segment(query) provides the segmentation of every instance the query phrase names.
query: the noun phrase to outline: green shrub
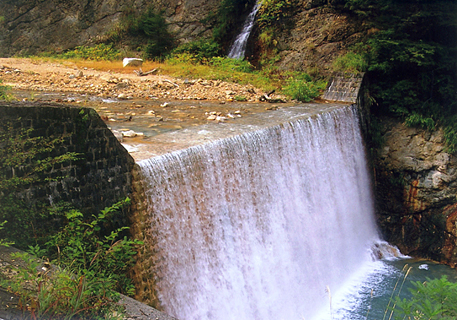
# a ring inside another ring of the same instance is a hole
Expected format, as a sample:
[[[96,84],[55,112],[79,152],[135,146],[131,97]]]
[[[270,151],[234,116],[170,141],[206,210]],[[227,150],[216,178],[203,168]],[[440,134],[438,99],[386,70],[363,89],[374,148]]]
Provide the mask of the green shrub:
[[[414,288],[410,290],[412,297],[408,299],[406,298],[400,299],[397,295],[393,310],[395,319],[417,320],[422,319],[457,319],[457,284],[449,281],[445,275],[441,279],[431,279],[427,278],[427,281],[423,283],[419,282],[412,282]]]
[[[120,54],[119,51],[109,44],[98,44],[92,47],[79,46],[72,50],[66,52],[58,56],[67,59],[80,59],[100,61],[101,60],[115,60],[120,58]]]
[[[59,266],[56,270],[42,272],[38,267],[37,259],[27,254],[18,254],[15,259],[24,261],[25,265],[16,268],[17,275],[12,279],[3,279],[0,284],[14,293],[20,295],[22,309],[30,311],[34,318],[46,317],[63,319],[82,318],[109,318],[113,309],[112,304],[119,296],[118,292],[132,295],[135,289],[127,276],[128,270],[134,264],[135,247],[142,242],[128,239],[126,235],[128,227],[112,228],[111,223],[122,206],[129,204],[130,199],[125,199],[102,211],[91,219],[84,219],[82,213],[66,205],[50,207],[40,206],[28,207],[18,195],[21,191],[31,185],[36,186],[47,181],[58,181],[61,177],[49,178],[49,170],[62,163],[79,160],[79,154],[69,152],[59,156],[50,156],[51,152],[65,142],[68,137],[64,136],[44,138],[31,129],[27,130],[5,123],[0,129],[0,202],[2,206],[0,215],[0,245],[9,245],[14,240],[14,245],[24,249],[28,247],[31,252],[41,258],[46,258]],[[81,111],[82,121],[87,116]],[[33,285],[26,288],[24,284]]]
[[[366,71],[367,67],[366,61],[362,54],[360,54],[353,52],[349,52],[344,55],[337,58],[333,63],[333,67],[334,71],[348,73],[358,73]]]
[[[8,94],[9,89],[10,91],[10,87],[2,85],[2,80],[0,80],[0,100],[9,100],[10,98],[10,96]]]
[[[444,135],[446,142],[446,151],[450,153],[457,153],[457,113],[456,115],[448,117],[441,119],[442,125],[444,129]]]
[[[234,100],[239,102],[243,102],[247,101],[247,98],[244,96],[240,96],[238,95],[234,97]]]
[[[9,246],[15,243],[12,242],[9,242],[2,238],[0,238],[0,246]],[[6,220],[2,222],[0,222],[0,233],[1,231],[4,227],[4,226],[7,222]]]
[[[263,0],[262,5],[259,10],[258,20],[257,20],[261,29],[274,26],[278,27],[283,27],[285,19],[291,16],[296,5],[296,0]]]
[[[94,216],[92,220],[85,222],[82,213],[76,210],[67,211],[65,215],[68,220],[67,225],[56,234],[50,236],[48,247],[56,249],[56,259],[52,260],[52,255],[45,254],[45,258],[50,258],[57,268],[49,268],[44,272],[39,267],[41,263],[35,257],[25,253],[17,253],[13,258],[24,263],[14,268],[17,274],[13,279],[1,280],[0,284],[19,296],[21,302],[20,306],[29,311],[38,318],[46,317],[64,319],[72,319],[76,317],[80,319],[103,319],[112,318],[112,311],[118,308],[112,303],[119,299],[119,291],[130,295],[134,294],[134,288],[127,276],[128,271],[134,264],[135,247],[143,243],[120,236],[128,227],[117,228],[108,235],[103,235],[103,226],[120,207],[129,203],[129,198],[101,211],[98,216]],[[43,255],[46,251],[36,246],[30,248],[33,253]]]
[[[259,35],[258,39],[260,46],[260,56],[259,63],[262,67],[270,64],[277,59],[279,51],[277,47],[278,42],[276,38],[276,35],[285,29],[290,27],[289,18],[293,15],[295,7],[298,5],[296,0],[264,0],[258,12],[257,21],[259,28]]]
[[[145,58],[151,59],[156,58],[162,59],[173,49],[174,43],[173,37],[169,31],[168,32],[167,24],[163,15],[163,11],[157,12],[151,6],[147,11],[140,15],[138,18],[133,15],[129,15],[128,22],[126,28],[129,35],[143,39],[146,43],[144,47]]]
[[[457,128],[449,126],[447,127],[445,127],[445,133],[444,135],[447,143],[447,147],[446,151],[450,153],[456,153],[457,151]]]
[[[272,48],[276,47],[277,43],[277,41],[274,37],[275,30],[271,27],[265,27],[259,35],[259,40],[262,46],[266,48]]]
[[[166,59],[166,63],[172,65],[180,65],[178,64],[187,65],[193,65],[198,64],[198,60],[197,59],[193,54],[187,53],[176,53],[171,55]]]
[[[289,79],[283,89],[284,93],[289,96],[293,99],[303,102],[309,102],[320,96],[322,92],[326,87],[326,83],[321,81],[315,82],[311,81],[311,77],[307,74],[303,74],[303,75],[292,77]]]
[[[80,154],[70,152],[52,158],[51,153],[69,138],[65,136],[57,136],[46,138],[40,136],[32,129],[22,129],[16,128],[11,124],[6,123],[0,129],[0,202],[2,206],[0,213],[0,221],[7,220],[4,230],[0,230],[0,237],[14,243],[18,248],[25,249],[31,244],[39,242],[50,230],[45,230],[56,222],[48,220],[46,207],[42,204],[26,205],[19,193],[30,186],[36,187],[47,181],[58,181],[61,177],[50,178],[48,173],[52,168],[64,163],[78,161]]]
[[[419,127],[427,130],[432,131],[436,129],[436,123],[434,119],[430,117],[425,117],[422,115],[415,112],[412,112],[414,113],[408,115],[405,120],[405,124],[408,126],[413,127]]]
[[[48,257],[54,260],[58,265],[65,266],[71,266],[71,268],[83,273],[88,279],[97,278],[103,279],[107,282],[111,282],[110,286],[120,292],[130,295],[134,294],[134,288],[131,282],[127,277],[128,270],[134,263],[135,247],[142,242],[128,239],[124,234],[128,227],[120,227],[106,234],[105,227],[109,222],[113,220],[115,214],[124,206],[130,204],[130,199],[127,198],[101,211],[97,216],[93,216],[91,220],[87,221],[83,218],[83,214],[77,210],[70,210],[64,213],[67,221],[63,229],[57,233],[52,235],[47,243],[48,250]]]
[[[369,91],[376,101],[371,110],[374,116],[387,115],[401,118],[409,125],[428,129],[444,127],[447,148],[455,153],[457,124],[448,120],[457,116],[457,80],[455,69],[457,63],[456,46],[457,32],[455,26],[457,19],[457,6],[456,2],[441,0],[432,2],[426,1],[414,1],[414,5],[403,1],[377,0],[345,0],[345,9],[364,19],[374,31],[367,39],[361,50],[356,51],[364,56],[368,66],[366,70],[370,80]]]
[[[249,61],[241,59],[233,59],[225,57],[213,57],[209,62],[209,64],[221,70],[226,71],[234,71],[246,73],[249,73],[253,71],[253,67],[250,63]]]
[[[179,46],[172,51],[172,56],[176,55],[189,54],[192,58],[192,63],[204,63],[208,62],[212,58],[218,56],[221,52],[220,45],[214,41],[205,39],[201,39],[196,41],[190,42]]]

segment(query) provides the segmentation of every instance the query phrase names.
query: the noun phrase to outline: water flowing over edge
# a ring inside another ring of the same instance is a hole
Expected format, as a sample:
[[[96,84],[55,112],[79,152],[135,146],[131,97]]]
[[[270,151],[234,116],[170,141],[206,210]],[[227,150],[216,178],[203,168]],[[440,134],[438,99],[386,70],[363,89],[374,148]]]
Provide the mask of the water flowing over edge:
[[[254,6],[251,12],[246,19],[243,25],[242,32],[238,35],[230,49],[227,57],[235,59],[240,59],[244,58],[247,44],[249,37],[255,22],[255,18],[257,13],[261,6],[261,2],[257,2]]]
[[[316,116],[182,150],[140,162],[148,186],[146,193],[153,222],[151,227],[157,234],[157,243],[153,244],[157,256],[154,273],[160,299],[165,311],[181,319],[298,319],[315,317],[326,304],[326,288],[338,288],[344,285],[345,279],[372,259],[372,246],[380,241],[374,220],[371,190],[361,136],[355,107],[347,107]]]

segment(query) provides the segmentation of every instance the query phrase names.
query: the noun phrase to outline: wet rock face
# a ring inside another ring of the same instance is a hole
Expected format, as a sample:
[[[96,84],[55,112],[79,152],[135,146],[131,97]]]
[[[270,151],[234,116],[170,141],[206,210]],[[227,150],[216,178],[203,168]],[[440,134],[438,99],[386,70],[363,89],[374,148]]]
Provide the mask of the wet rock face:
[[[151,5],[158,10],[163,10],[171,32],[175,35],[178,41],[184,39],[191,40],[196,37],[210,33],[209,27],[199,22],[216,9],[220,1],[212,0],[171,0],[167,1],[159,0],[150,1],[140,0],[84,0],[80,1],[72,0],[68,1],[56,0],[1,0],[0,5],[0,14],[4,20],[0,22],[0,56],[9,56],[20,53],[25,54],[31,54],[44,51],[57,51],[96,42],[116,26],[124,11],[133,9],[139,12],[146,10]]]
[[[456,247],[457,197],[457,157],[446,152],[442,129],[432,133],[420,129],[410,128],[397,121],[386,119],[383,123],[383,132],[384,144],[375,161],[377,209],[381,228],[387,240],[397,244],[404,253],[430,258],[453,265],[457,263]]]

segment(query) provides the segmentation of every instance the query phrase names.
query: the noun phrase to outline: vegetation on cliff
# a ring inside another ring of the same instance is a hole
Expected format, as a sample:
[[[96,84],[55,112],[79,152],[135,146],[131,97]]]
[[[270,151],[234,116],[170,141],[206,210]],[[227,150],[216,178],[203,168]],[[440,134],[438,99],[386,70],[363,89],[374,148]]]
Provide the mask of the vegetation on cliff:
[[[143,49],[146,58],[161,58],[168,54],[168,53],[174,46],[173,38],[169,31],[162,11],[156,11],[152,6],[149,9],[138,17],[130,17],[131,20],[127,26],[127,33],[137,39],[143,39],[147,42]]]
[[[364,56],[366,64],[363,71],[367,71],[370,79],[370,93],[373,101],[372,112],[376,115],[383,115],[387,114],[404,119],[405,123],[412,126],[420,126],[431,131],[440,126],[444,127],[449,151],[457,152],[457,4],[453,1],[442,0],[433,2],[418,0],[408,2],[387,0],[346,0],[345,7],[356,19],[361,19],[369,26],[371,35],[366,41],[354,47],[354,53]]]
[[[259,56],[259,66],[264,68],[273,63],[279,61],[279,56],[278,41],[275,35],[284,29],[291,27],[289,18],[293,16],[298,4],[298,0],[263,0],[258,13],[258,19],[259,33],[258,40],[260,52],[256,54]]]

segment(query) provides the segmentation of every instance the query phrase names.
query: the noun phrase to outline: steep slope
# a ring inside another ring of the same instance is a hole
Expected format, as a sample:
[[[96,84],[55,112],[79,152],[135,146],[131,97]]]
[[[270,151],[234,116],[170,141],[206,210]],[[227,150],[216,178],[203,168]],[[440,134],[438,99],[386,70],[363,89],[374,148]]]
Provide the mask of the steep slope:
[[[97,42],[118,25],[123,14],[130,12],[142,12],[152,6],[158,11],[162,11],[168,24],[168,29],[178,42],[187,42],[202,37],[210,37],[212,32],[209,18],[216,14],[221,1],[213,0],[173,0],[169,1],[157,0],[152,1],[138,0],[85,0],[81,1],[41,0],[5,0],[0,2],[0,11],[4,21],[0,21],[0,56],[6,57],[19,54],[33,54],[45,51],[61,51],[80,45],[86,45]],[[299,0],[294,7],[290,18],[280,23],[281,27],[274,34],[275,47],[279,52],[280,60],[279,65],[283,68],[308,71],[317,66],[320,72],[323,68],[328,70],[334,58],[343,53],[349,46],[362,38],[364,27],[360,22],[342,13],[338,6],[333,5],[331,1]],[[251,38],[248,55],[255,60],[263,48],[256,40],[261,32],[257,29]],[[225,43],[231,43],[229,39]]]
[[[291,69],[313,73],[320,72],[330,72],[335,58],[346,53],[349,47],[363,39],[367,33],[367,25],[344,10],[342,6],[334,1],[298,0],[290,17],[284,20],[281,28],[275,30],[272,47],[278,52],[279,61],[277,63],[282,69]],[[265,49],[259,41],[254,47],[251,46],[252,53],[258,52]],[[257,30],[257,38],[261,31]]]
[[[152,1],[136,0],[84,0],[80,1],[72,0],[68,1],[56,0],[5,0],[0,2],[0,14],[4,19],[0,24],[0,56],[6,57],[17,54],[32,54],[45,51],[59,51],[96,42],[118,24],[123,13],[129,11],[141,12],[152,6],[158,10],[163,10],[171,31],[177,39],[192,39],[203,35],[209,32],[208,27],[201,22],[207,15],[217,9],[218,0],[174,0],[168,1],[156,0]]]

